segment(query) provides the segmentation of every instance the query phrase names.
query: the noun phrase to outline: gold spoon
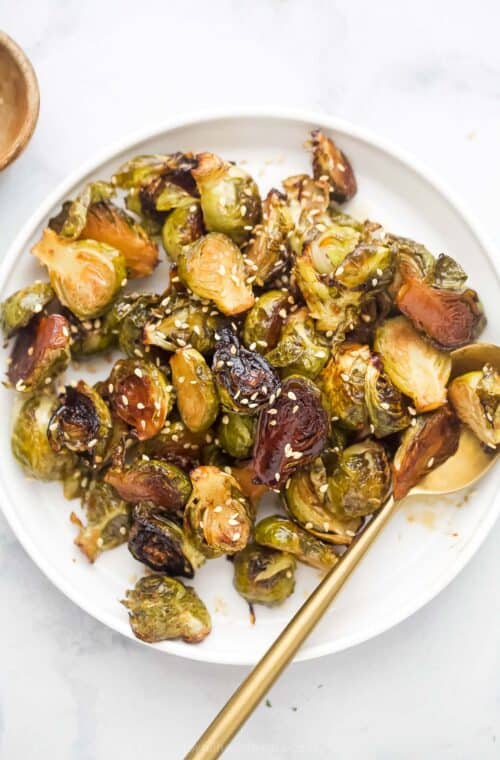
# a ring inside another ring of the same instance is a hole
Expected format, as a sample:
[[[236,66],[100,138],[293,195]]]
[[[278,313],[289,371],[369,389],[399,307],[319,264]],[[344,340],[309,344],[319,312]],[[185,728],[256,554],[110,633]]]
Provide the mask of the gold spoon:
[[[184,760],[214,760],[218,758],[316,625],[348,578],[399,505],[391,498],[374,517],[337,564],[324,578],[283,631],[229,700],[187,755]],[[465,427],[462,431],[457,452],[410,491],[409,495],[441,495],[455,492],[473,484],[487,472],[496,460],[495,452],[487,453],[473,434]],[[494,345],[477,343],[452,352],[452,378],[469,371],[481,369],[487,362],[500,369],[500,347]]]

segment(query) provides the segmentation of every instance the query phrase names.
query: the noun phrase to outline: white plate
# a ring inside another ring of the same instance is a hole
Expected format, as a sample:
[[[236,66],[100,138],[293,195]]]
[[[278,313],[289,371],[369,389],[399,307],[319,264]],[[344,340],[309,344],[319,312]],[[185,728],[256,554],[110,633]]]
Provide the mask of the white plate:
[[[486,306],[489,325],[483,337],[499,343],[500,305],[498,282],[492,251],[448,193],[412,160],[363,131],[330,118],[306,114],[241,114],[201,117],[173,123],[114,148],[63,183],[34,214],[3,259],[0,270],[0,298],[40,276],[42,272],[28,253],[50,215],[88,179],[109,176],[122,161],[137,153],[168,152],[176,150],[213,151],[235,161],[245,160],[264,191],[289,175],[309,170],[309,156],[301,147],[311,128],[319,126],[330,132],[351,159],[358,179],[359,193],[347,210],[355,215],[379,220],[388,230],[423,241],[435,254],[446,250],[463,265]],[[438,499],[407,500],[296,658],[303,660],[339,651],[377,635],[415,612],[447,585],[473,555],[493,525],[500,507],[498,488],[500,472],[497,467],[466,500],[463,495]],[[14,394],[1,387],[0,402],[2,456],[0,460],[0,499],[8,522],[31,557],[60,590],[98,620],[131,638],[126,611],[118,601],[142,569],[123,546],[102,556],[91,566],[72,544],[75,532],[68,515],[78,502],[65,502],[59,484],[43,484],[26,479],[10,454],[9,427]],[[213,633],[201,644],[192,646],[177,641],[155,645],[158,650],[194,659],[229,664],[253,664],[275,638],[320,578],[317,571],[300,566],[296,592],[280,609],[256,608],[257,622],[251,626],[246,603],[232,590],[232,566],[224,559],[207,562],[194,581],[213,617]],[[166,266],[159,267],[153,281],[160,291]]]

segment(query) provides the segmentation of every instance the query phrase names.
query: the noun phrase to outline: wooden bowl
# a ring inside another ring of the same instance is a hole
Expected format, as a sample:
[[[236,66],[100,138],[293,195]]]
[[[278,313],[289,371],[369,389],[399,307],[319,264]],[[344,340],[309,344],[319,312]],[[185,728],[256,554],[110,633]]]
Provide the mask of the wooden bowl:
[[[36,76],[29,60],[19,46],[5,33],[0,32],[0,171],[18,157],[27,144],[33,132],[37,122],[39,111],[39,90]]]

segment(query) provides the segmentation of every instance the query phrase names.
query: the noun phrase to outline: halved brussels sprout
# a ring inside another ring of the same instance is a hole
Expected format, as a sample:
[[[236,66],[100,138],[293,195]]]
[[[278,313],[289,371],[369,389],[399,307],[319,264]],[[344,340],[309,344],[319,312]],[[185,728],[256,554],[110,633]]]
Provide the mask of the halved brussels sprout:
[[[196,164],[192,153],[182,153],[178,152],[171,154],[147,154],[135,156],[120,167],[112,178],[113,184],[123,189],[140,188],[152,180],[163,176],[187,174]]]
[[[176,402],[182,420],[187,427],[194,432],[206,431],[213,423],[218,416],[219,408],[219,398],[212,373],[201,354],[193,348],[178,349],[170,359],[170,366],[172,374],[172,380],[176,393]]]
[[[211,632],[211,620],[207,609],[193,588],[184,586],[180,581],[163,575],[150,575],[139,580],[133,590],[126,590],[126,599],[121,602],[129,611],[130,625],[136,637],[149,643],[153,643],[169,639],[181,638],[188,643],[199,643]]]
[[[57,314],[39,316],[31,321],[27,326],[21,329],[17,335],[11,356],[7,374],[8,379],[15,389],[21,392],[28,392],[39,389],[51,384],[62,371],[68,366],[70,359],[70,334],[69,323],[64,316]]]
[[[155,345],[167,351],[173,351],[186,346],[192,347],[203,354],[213,351],[215,344],[215,333],[222,324],[223,316],[213,313],[212,307],[195,301],[186,295],[178,295],[162,298],[160,311],[164,314],[156,320],[150,322],[144,327],[143,338],[145,345]]]
[[[435,411],[415,418],[415,424],[409,427],[403,434],[400,445],[396,452],[393,461],[392,473],[394,498],[398,500],[403,498],[425,475],[443,463],[457,451],[460,437],[460,425],[457,418],[447,405]]]
[[[258,188],[250,175],[238,166],[227,162],[212,153],[201,153],[196,155],[197,165],[192,171],[200,194],[204,220],[207,230],[226,234],[239,246],[249,239],[253,226],[261,220],[261,201]]]
[[[397,388],[412,399],[418,412],[430,411],[446,403],[446,387],[451,371],[451,359],[449,354],[439,350],[423,339],[405,316],[399,316],[387,320],[376,329],[374,347],[381,356],[385,372]]]
[[[332,419],[347,430],[361,431],[367,426],[368,414],[365,396],[366,373],[371,360],[371,354],[368,346],[355,343],[345,342],[338,347],[333,357],[323,371],[320,378],[325,404]]]
[[[183,509],[191,493],[192,488],[190,479],[184,472],[174,465],[164,461],[151,459],[136,461],[126,468],[110,468],[105,475],[105,481],[114,487],[122,498],[134,504],[146,501],[151,502],[163,511],[178,517],[182,516]]]
[[[432,279],[435,265],[435,259],[425,246],[410,239],[388,234],[386,241],[392,247],[395,257],[395,275],[393,289],[396,294],[401,284],[409,280],[424,280],[429,281]]]
[[[271,491],[268,486],[254,482],[255,477],[255,473],[252,460],[231,467],[231,472],[233,476],[237,481],[244,495],[247,497],[255,511],[262,498]]]
[[[141,443],[138,451],[139,455],[144,455],[157,459],[163,459],[172,463],[184,470],[189,471],[198,465],[202,447],[207,441],[211,441],[214,437],[208,432],[201,432],[195,433],[189,430],[181,420],[166,420],[163,429],[154,437]]]
[[[342,287],[351,290],[371,290],[383,288],[393,279],[393,253],[390,247],[382,243],[361,243],[343,259],[342,263],[334,271],[335,282]]]
[[[160,301],[160,296],[153,294],[142,294],[130,305],[120,322],[118,338],[119,345],[121,349],[128,357],[133,358],[138,356],[143,357],[145,352],[143,337],[145,328],[151,319],[155,310]]]
[[[238,593],[252,604],[257,603],[269,606],[275,606],[281,604],[293,593],[295,586],[295,575],[296,563],[294,557],[290,554],[256,544],[249,544],[235,556],[233,564],[234,568],[234,585]]]
[[[38,480],[47,481],[61,480],[74,470],[75,456],[67,450],[57,454],[51,448],[47,435],[49,422],[54,411],[57,407],[58,401],[55,395],[39,393],[26,400],[18,411],[14,422],[11,439],[11,446],[14,457],[21,465],[27,476]]]
[[[328,497],[329,505],[335,513],[345,517],[360,517],[373,513],[383,505],[389,496],[391,485],[391,474],[389,462],[384,447],[379,443],[368,439],[345,448],[339,456],[337,465],[328,479]]]
[[[454,291],[462,292],[467,279],[467,275],[461,266],[451,257],[445,254],[440,254],[435,263],[433,274],[433,284],[438,288],[442,288]]]
[[[73,523],[79,527],[79,533],[74,542],[92,563],[100,553],[116,547],[127,541],[131,520],[131,506],[117,495],[113,488],[100,480],[93,480],[86,490],[82,499],[82,506],[85,512],[87,524],[84,526],[80,519],[73,513],[71,517]]]
[[[172,261],[176,262],[185,247],[190,245],[204,235],[206,231],[205,229],[201,207],[199,202],[192,199],[189,204],[179,206],[169,214],[162,228],[162,240],[165,250]]]
[[[344,223],[344,218],[337,215],[333,218],[323,214],[308,231],[304,241],[310,245],[311,259],[315,269],[321,274],[329,274],[335,271],[342,263],[347,256],[353,252],[361,241],[361,230],[354,220],[348,219],[348,223]]]
[[[262,286],[270,279],[283,270],[286,266],[286,261],[288,254],[288,242],[287,235],[293,228],[286,204],[286,197],[279,191],[273,188],[269,192],[262,205],[262,222],[254,228],[251,239],[245,250],[246,263],[255,275],[255,281],[258,286]]]
[[[174,576],[194,577],[195,570],[199,568],[204,562],[205,558],[194,546],[180,527],[159,512],[152,503],[143,502],[134,507],[132,527],[129,534],[128,547],[133,557],[146,565],[156,572],[165,573]]]
[[[282,325],[288,314],[289,297],[287,293],[280,290],[270,290],[259,296],[246,316],[243,329],[243,341],[246,347],[253,351],[264,354],[276,346],[280,337]]]
[[[251,507],[233,476],[214,466],[201,466],[190,472],[193,489],[184,514],[184,529],[199,551],[207,558],[213,558],[226,554],[234,554],[245,547],[249,539],[253,524]]]
[[[218,334],[218,340],[214,354],[212,366],[222,406],[229,411],[234,411],[246,414],[257,414],[260,409],[274,399],[281,383],[277,374],[262,355],[242,347],[236,334],[229,328],[222,328]]]
[[[191,245],[183,249],[178,259],[178,270],[181,281],[197,295],[203,298],[212,300],[220,311],[227,315],[235,315],[246,311],[253,306],[255,300],[240,250],[226,235],[213,232],[202,237]]]
[[[255,527],[255,540],[257,544],[292,554],[301,562],[324,571],[328,570],[338,562],[338,556],[330,545],[318,539],[287,518],[279,515],[274,515],[261,520]]]
[[[484,314],[476,292],[470,289],[460,292],[434,287],[420,280],[408,280],[398,291],[396,303],[401,312],[410,319],[416,328],[422,332],[440,348],[450,350],[460,347],[474,341],[484,327],[485,321]]]
[[[78,453],[89,453],[95,465],[102,463],[111,437],[113,426],[110,412],[106,404],[97,391],[82,380],[75,386],[66,386],[64,393],[50,420],[47,433],[50,444],[57,454],[65,449]]]
[[[367,365],[365,377],[365,400],[370,422],[370,430],[378,439],[404,429],[410,424],[410,416],[403,395],[391,382],[384,371],[381,360],[378,356],[373,356]]]
[[[316,129],[311,134],[313,153],[313,170],[315,179],[325,179],[329,182],[331,196],[335,201],[342,203],[351,199],[357,193],[357,184],[351,164],[345,155],[330,138],[323,134],[321,130]]]
[[[105,244],[91,240],[69,241],[57,235],[53,230],[45,229],[41,240],[33,247],[32,252],[39,261],[47,267],[51,284],[60,302],[81,320],[98,317],[103,314],[113,301],[121,288],[126,282],[126,270],[124,258],[120,251]]]
[[[490,448],[494,448],[500,444],[500,377],[499,372],[487,363],[481,371],[470,372],[455,378],[451,383],[448,390],[449,399],[461,421],[469,426],[478,438]]]
[[[107,201],[115,195],[116,191],[112,184],[104,181],[95,181],[87,184],[83,190],[75,199],[64,202],[58,214],[49,220],[49,228],[53,230],[59,235],[69,240],[75,240],[82,236],[82,232],[85,226],[89,208],[93,205],[102,202]]]
[[[173,403],[172,386],[168,385],[165,375],[151,362],[139,359],[128,359],[116,361],[109,378],[108,387],[111,406],[116,415],[134,428],[136,437],[142,441],[155,436],[160,432],[171,409]]]
[[[361,519],[348,517],[335,514],[329,499],[329,489],[326,469],[322,460],[319,456],[308,467],[304,467],[296,471],[288,481],[282,495],[285,507],[290,516],[309,533],[327,542],[342,545],[350,545],[361,525]]]
[[[329,357],[329,349],[324,338],[317,333],[314,322],[309,316],[307,308],[303,307],[288,316],[282,329],[279,341],[275,348],[264,356],[272,366],[282,368],[285,376],[296,373],[314,379],[324,367]]]
[[[10,337],[18,330],[28,325],[28,324],[35,315],[40,314],[43,310],[54,298],[54,292],[49,283],[40,282],[36,282],[15,292],[0,305],[0,326],[6,338]]]
[[[299,376],[290,376],[284,383],[272,406],[269,406],[260,413],[257,429],[253,460],[254,464],[256,481],[278,489],[285,482],[295,469],[312,461],[325,447],[329,431],[329,424],[327,415],[321,404],[321,394],[317,387],[309,379]]]
[[[255,418],[250,416],[232,412],[227,412],[222,416],[217,429],[217,436],[221,446],[229,455],[238,459],[246,459],[251,456],[255,438],[256,422]]]

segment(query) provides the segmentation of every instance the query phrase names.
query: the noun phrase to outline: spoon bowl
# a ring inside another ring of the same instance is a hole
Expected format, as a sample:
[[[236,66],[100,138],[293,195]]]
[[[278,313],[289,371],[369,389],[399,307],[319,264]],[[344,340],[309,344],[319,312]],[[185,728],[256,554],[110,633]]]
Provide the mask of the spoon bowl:
[[[36,76],[29,60],[19,46],[5,33],[0,32],[0,171],[18,157],[26,146],[35,128],[39,112],[39,90]]]

